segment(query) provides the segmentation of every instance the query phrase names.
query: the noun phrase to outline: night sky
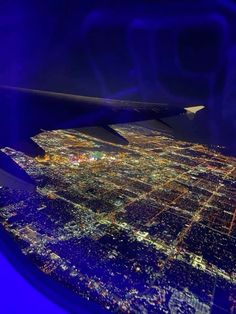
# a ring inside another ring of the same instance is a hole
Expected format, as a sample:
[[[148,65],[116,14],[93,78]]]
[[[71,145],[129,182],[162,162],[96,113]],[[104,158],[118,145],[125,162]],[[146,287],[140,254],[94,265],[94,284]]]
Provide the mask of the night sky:
[[[183,1],[177,4],[172,1],[147,2],[138,0],[134,6],[132,1],[124,1],[116,4],[106,1],[37,1],[31,2],[1,1],[0,15],[0,84],[17,86],[94,96],[151,101],[164,101],[182,106],[190,104],[205,104],[208,110],[198,115],[194,122],[180,120],[174,123],[180,125],[176,131],[176,137],[213,144],[227,146],[227,152],[235,154],[236,144],[234,138],[236,131],[235,121],[236,114],[234,89],[236,77],[236,30],[235,26],[236,7],[232,1],[199,1],[195,2]]]

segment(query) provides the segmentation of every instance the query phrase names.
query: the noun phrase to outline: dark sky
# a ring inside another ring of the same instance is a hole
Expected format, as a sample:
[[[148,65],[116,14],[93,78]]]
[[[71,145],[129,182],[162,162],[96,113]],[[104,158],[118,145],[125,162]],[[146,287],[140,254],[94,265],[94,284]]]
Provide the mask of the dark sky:
[[[211,137],[217,142],[236,146],[232,139],[236,131],[236,114],[234,88],[236,81],[236,7],[232,1],[179,1],[177,5],[175,1],[121,1],[115,3],[110,1],[35,1],[0,1],[0,83],[5,84],[81,94],[86,95],[152,101],[165,101],[182,105],[204,103],[210,111],[204,121],[199,120],[199,124],[204,123],[206,134],[211,133]]]

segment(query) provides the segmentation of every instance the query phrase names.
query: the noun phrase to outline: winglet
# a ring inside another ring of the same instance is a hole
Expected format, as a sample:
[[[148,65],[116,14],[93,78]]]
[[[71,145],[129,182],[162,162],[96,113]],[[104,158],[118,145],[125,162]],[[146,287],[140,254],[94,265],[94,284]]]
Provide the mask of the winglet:
[[[185,109],[187,113],[195,114],[199,111],[205,108],[205,106],[201,105],[197,105],[199,106],[192,106],[183,108]]]
[[[184,108],[188,118],[191,120],[194,119],[195,114],[201,110],[205,108],[205,106],[201,105],[197,105],[199,106],[194,106],[186,107]]]

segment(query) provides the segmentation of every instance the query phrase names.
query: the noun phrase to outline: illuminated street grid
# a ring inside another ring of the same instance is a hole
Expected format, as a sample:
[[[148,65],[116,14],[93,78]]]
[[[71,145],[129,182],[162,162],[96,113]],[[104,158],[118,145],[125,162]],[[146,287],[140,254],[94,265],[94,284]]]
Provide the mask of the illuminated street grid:
[[[45,132],[37,136],[34,140],[47,151],[46,157],[33,159],[9,149],[4,149],[38,181],[38,191],[32,194],[22,193],[2,188],[0,192],[1,207],[0,214],[1,223],[17,240],[24,254],[28,255],[40,269],[87,299],[93,300],[108,310],[129,313],[235,313],[236,309],[235,283],[236,277],[236,158],[224,156],[199,144],[193,144],[174,140],[170,135],[145,129],[134,124],[114,127],[131,143],[127,146],[121,146],[100,141],[81,134],[77,130]]]

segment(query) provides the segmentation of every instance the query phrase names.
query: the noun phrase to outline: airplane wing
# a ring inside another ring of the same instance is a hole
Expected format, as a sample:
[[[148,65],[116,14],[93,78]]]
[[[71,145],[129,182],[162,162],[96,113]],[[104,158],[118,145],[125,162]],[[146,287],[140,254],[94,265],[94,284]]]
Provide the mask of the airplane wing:
[[[159,129],[160,125],[170,128],[162,119],[163,118],[190,112],[191,115],[204,108],[203,106],[192,106],[184,108],[163,103],[139,102],[135,101],[111,99],[76,95],[47,91],[17,87],[5,86],[0,86],[0,96],[1,106],[0,123],[1,127],[0,140],[0,148],[7,147],[22,151],[27,154],[33,157],[44,154],[43,149],[36,144],[31,138],[35,135],[39,133],[41,129],[50,130],[72,128],[78,128],[80,132],[105,141],[121,145],[127,145],[129,142],[116,131],[110,127],[111,124],[136,122],[138,121],[143,125],[152,129]],[[4,158],[2,152],[0,155],[0,168],[2,168],[0,175],[0,186],[7,182],[11,186],[13,178],[19,178],[27,183],[28,188],[31,188],[32,181],[13,161],[9,161],[10,158]]]

